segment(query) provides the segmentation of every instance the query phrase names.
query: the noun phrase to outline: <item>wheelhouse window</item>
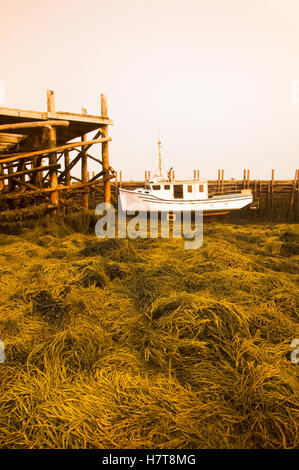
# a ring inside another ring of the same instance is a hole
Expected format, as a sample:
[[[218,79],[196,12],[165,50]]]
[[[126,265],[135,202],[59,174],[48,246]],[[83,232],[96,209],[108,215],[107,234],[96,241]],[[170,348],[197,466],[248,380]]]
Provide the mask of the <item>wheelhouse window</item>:
[[[170,190],[170,185],[164,185],[164,190]]]
[[[201,184],[199,186],[199,192],[204,192],[204,186],[205,185]]]
[[[151,187],[148,183],[145,187],[145,189],[150,190],[151,188]]]
[[[187,188],[188,193],[191,193],[192,191],[192,185],[188,185]]]
[[[175,199],[179,198],[183,198],[183,185],[181,184],[175,184],[173,187],[173,194]]]
[[[154,190],[160,190],[161,188],[161,186],[159,185],[153,185],[152,188]]]

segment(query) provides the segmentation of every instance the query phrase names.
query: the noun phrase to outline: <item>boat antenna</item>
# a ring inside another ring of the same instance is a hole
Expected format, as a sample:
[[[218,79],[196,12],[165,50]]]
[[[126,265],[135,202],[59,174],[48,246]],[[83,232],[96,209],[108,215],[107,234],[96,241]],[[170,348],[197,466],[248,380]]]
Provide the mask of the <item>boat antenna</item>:
[[[161,151],[161,143],[160,136],[160,132],[159,130],[158,137],[158,147],[159,163],[159,176],[162,177],[162,168]]]

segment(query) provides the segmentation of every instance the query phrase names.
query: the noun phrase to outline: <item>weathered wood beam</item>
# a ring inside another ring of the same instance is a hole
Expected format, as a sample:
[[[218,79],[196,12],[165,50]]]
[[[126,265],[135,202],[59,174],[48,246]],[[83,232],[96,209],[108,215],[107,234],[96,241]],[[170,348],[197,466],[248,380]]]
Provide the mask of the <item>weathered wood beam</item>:
[[[102,161],[99,159],[91,155],[86,153],[87,157],[102,165]]]
[[[86,152],[85,147],[82,148],[81,167],[81,177],[82,183],[86,183],[88,180],[87,160],[87,156]],[[82,201],[83,208],[88,209],[88,192],[87,192],[83,194]],[[88,111],[84,108],[82,108],[82,115],[86,115]],[[82,140],[84,141],[88,138],[86,134],[82,136]]]
[[[9,179],[8,182],[9,191],[13,191],[15,187],[15,183],[14,179]],[[13,175],[14,171],[13,172],[13,167],[9,167],[8,169],[8,173],[9,175]]]
[[[246,187],[249,188],[250,188],[250,169],[247,169],[246,180]]]
[[[71,180],[74,180],[79,182],[82,183],[82,180],[74,176],[71,176]],[[68,186],[71,184],[70,182]]]
[[[6,143],[0,142],[0,152],[5,152],[10,149],[14,147],[15,144],[13,143]]]
[[[299,170],[296,169],[291,192],[290,199],[290,208],[292,209],[294,204],[296,189],[297,183],[297,179],[299,179]]]
[[[57,111],[56,113],[49,116],[50,117],[55,118],[53,117],[59,118],[65,120],[77,121],[81,123],[86,123],[104,125],[112,125],[114,124],[113,120],[109,119],[108,117],[100,116],[87,115],[85,116],[81,114],[76,113],[72,113],[60,111]]]
[[[105,178],[109,175],[109,156],[108,141],[102,143],[102,164]],[[110,179],[108,177],[104,183],[104,200],[107,204],[111,202],[111,186]],[[107,96],[101,93],[101,117],[108,117]],[[108,138],[108,125],[103,126],[103,137]]]
[[[105,182],[108,178],[109,180],[114,177],[110,175],[99,180],[93,180],[93,179],[85,183],[77,184],[79,185],[75,184],[69,186],[65,186],[59,187],[60,190],[64,190],[62,189],[69,190],[74,190],[87,187],[92,186],[96,184],[103,183],[105,184]],[[97,175],[96,175],[97,177],[99,176]]]
[[[89,147],[96,143],[108,142],[112,140],[109,136],[104,138],[91,140],[92,141],[81,141],[68,144],[62,146],[58,146],[54,148],[49,148],[37,151],[30,152],[26,153],[20,153],[14,154],[7,158],[0,159],[0,163],[7,163],[15,161],[21,159],[29,159],[35,156],[39,155],[48,154],[52,152],[57,152],[78,147],[89,146]]]
[[[0,132],[2,132],[2,130],[11,130],[22,129],[35,128],[39,128],[51,126],[56,127],[68,127],[69,125],[69,121],[49,120],[45,121],[27,122],[22,123],[8,124],[0,125]]]
[[[66,171],[65,176],[65,184],[68,185],[70,184],[71,177],[70,175],[70,171],[67,170],[70,164],[70,155],[69,151],[66,151],[64,154],[64,167]]]
[[[27,137],[27,136],[21,134],[17,134],[1,133],[0,136],[0,142],[3,143],[13,143],[15,144],[22,141],[23,139]]]
[[[39,188],[31,183],[24,181],[23,180],[18,178],[13,175],[12,176],[14,181],[16,185],[23,186],[29,189],[30,190],[38,190]],[[21,193],[24,195],[24,192]],[[26,193],[27,195],[27,192]]]
[[[58,185],[57,188],[39,188],[33,191],[27,191],[22,193],[16,192],[8,192],[0,194],[0,199],[15,199],[26,196],[27,197],[33,197],[42,195],[46,194],[50,194],[54,191],[66,191],[64,190],[70,191],[79,189],[84,188],[88,186],[96,185],[100,183],[105,183],[106,179],[111,179],[113,176],[109,176],[101,179],[102,180],[91,181],[84,183],[75,184],[66,186],[64,185]]]
[[[0,191],[3,191],[4,187],[4,181],[0,179]],[[3,166],[4,165],[0,164],[0,176],[2,176],[4,172],[3,171]]]
[[[88,158],[90,158],[98,163],[100,163],[102,166],[102,161],[99,159],[87,153],[86,154]],[[73,149],[76,151],[81,152],[81,151],[77,149]]]
[[[49,154],[49,164],[53,167],[50,171],[50,187],[55,190],[57,188],[58,184],[58,180],[57,169],[55,169],[57,162],[57,155],[55,151],[54,151]],[[56,146],[56,129],[50,126],[49,131],[49,147],[54,149]],[[50,199],[52,204],[57,205],[58,205],[59,201],[59,195],[58,191],[53,191],[51,194]]]
[[[10,178],[14,178],[19,176],[29,174],[36,173],[40,171],[44,171],[55,168],[56,169],[58,169],[62,166],[59,164],[55,164],[57,165],[50,165],[32,168],[19,171],[9,174],[0,175],[0,180],[5,180]]]
[[[224,189],[224,169],[221,169],[221,192],[223,195]]]
[[[89,182],[93,182],[97,180],[100,176],[104,175],[105,171],[104,173],[104,170],[103,170],[97,174],[92,176],[92,177],[89,181]]]
[[[17,167],[17,172],[25,170],[27,170],[27,168],[24,161],[21,160],[19,163],[19,165]],[[20,177],[20,181],[23,182],[25,182],[25,175],[21,175]]]
[[[0,199],[16,199],[24,197],[24,196],[29,197],[40,196],[44,194],[50,194],[50,193],[55,190],[51,188],[39,188],[33,187],[36,189],[35,190],[23,192],[22,193],[18,192],[5,192],[1,194],[0,195]],[[31,185],[27,182],[23,184],[28,187],[32,188],[33,185]],[[17,183],[21,184],[19,181]]]
[[[55,113],[55,98],[54,91],[49,89],[47,91],[47,112],[50,113]]]
[[[54,113],[41,112],[29,110],[16,109],[10,108],[0,107],[0,115],[3,116],[14,117],[20,119],[36,119],[37,121],[50,119],[71,121],[74,122],[92,124],[96,126],[100,126],[103,124],[114,125],[113,120],[96,116],[91,115],[83,116],[81,114],[61,111],[57,111]]]
[[[58,181],[58,175],[56,166],[57,164],[57,153],[53,150],[57,145],[57,136],[56,129],[50,125],[48,128],[48,147],[52,149],[52,151],[49,155],[49,164],[53,167],[49,170],[50,188],[54,190],[50,193],[50,200],[51,204],[58,206],[59,202],[59,192],[57,191]],[[55,113],[55,101],[54,92],[51,90],[47,90],[47,109],[48,113]],[[51,215],[56,215],[58,211],[54,210]]]

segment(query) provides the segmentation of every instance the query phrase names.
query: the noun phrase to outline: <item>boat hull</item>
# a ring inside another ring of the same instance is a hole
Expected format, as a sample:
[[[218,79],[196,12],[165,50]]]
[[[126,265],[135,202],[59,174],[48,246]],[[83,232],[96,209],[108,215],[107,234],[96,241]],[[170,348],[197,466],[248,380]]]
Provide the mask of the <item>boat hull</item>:
[[[124,189],[119,189],[120,198],[122,210],[126,211],[167,212],[190,211],[202,211],[205,213],[219,213],[223,214],[235,210],[239,210],[253,202],[253,198],[252,194],[235,194],[219,196],[206,199],[189,200],[167,199],[159,198],[151,194],[146,194]]]

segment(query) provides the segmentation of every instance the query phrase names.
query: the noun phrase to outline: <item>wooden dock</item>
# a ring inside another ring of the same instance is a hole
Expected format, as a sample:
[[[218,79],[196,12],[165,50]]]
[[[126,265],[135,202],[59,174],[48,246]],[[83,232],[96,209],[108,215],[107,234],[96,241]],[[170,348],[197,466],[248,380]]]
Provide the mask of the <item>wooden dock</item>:
[[[56,214],[58,209],[72,207],[74,194],[79,195],[83,208],[88,209],[90,191],[100,191],[106,201],[110,202],[111,191],[110,181],[114,176],[114,171],[109,164],[108,144],[112,139],[108,135],[108,127],[114,123],[108,116],[106,95],[101,94],[101,112],[99,116],[89,115],[83,107],[81,114],[56,111],[53,90],[47,90],[47,112],[30,111],[0,107],[0,215],[8,211],[21,211],[30,208],[37,211],[42,208],[46,213]],[[90,179],[88,173],[88,159],[94,160],[100,168]],[[97,144],[101,145],[101,159],[96,158],[88,153],[90,148]],[[72,171],[76,164],[81,165],[81,178],[72,175]],[[89,141],[86,135],[92,131],[96,133]]]

